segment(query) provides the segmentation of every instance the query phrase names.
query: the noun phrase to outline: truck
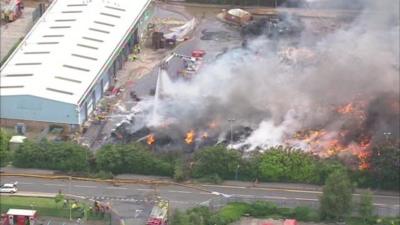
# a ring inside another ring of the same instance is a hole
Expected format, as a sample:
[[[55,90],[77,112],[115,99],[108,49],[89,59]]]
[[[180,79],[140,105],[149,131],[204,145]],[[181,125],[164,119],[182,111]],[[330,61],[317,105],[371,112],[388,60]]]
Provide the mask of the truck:
[[[155,204],[151,211],[150,215],[147,221],[146,225],[168,225],[169,204],[170,203],[166,200],[159,199]]]

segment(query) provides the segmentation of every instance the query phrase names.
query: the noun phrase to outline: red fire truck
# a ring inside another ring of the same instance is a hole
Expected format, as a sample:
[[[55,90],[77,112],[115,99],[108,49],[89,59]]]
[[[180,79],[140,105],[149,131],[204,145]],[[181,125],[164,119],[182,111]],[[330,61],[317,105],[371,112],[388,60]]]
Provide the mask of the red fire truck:
[[[2,219],[2,224],[7,225],[35,225],[37,218],[37,214],[36,210],[15,209],[9,209],[5,216]]]
[[[148,221],[147,221],[146,225],[168,225],[168,218],[169,206],[169,202],[165,200],[160,200],[158,201],[157,201],[150,214]]]

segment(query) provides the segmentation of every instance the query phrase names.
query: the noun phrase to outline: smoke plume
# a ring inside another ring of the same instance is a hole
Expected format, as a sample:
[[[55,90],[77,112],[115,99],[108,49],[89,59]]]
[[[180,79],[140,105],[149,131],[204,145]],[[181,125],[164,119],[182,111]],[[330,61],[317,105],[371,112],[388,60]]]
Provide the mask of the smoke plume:
[[[289,137],[293,137],[299,131],[310,129],[324,129],[330,134],[323,137],[338,136],[344,128],[352,127],[343,141],[345,145],[360,144],[360,139],[367,135],[376,139],[382,138],[385,131],[398,138],[399,133],[399,1],[394,0],[372,1],[361,1],[363,10],[351,21],[330,32],[309,35],[319,30],[318,26],[327,22],[321,19],[317,25],[307,24],[300,37],[272,40],[263,35],[248,41],[248,48],[239,48],[229,51],[210,64],[204,65],[201,71],[190,81],[172,81],[164,82],[162,88],[162,98],[157,109],[160,118],[176,121],[183,132],[193,129],[206,129],[210,122],[217,121],[221,131],[228,131],[230,124],[234,127],[241,125],[250,127],[254,130],[245,140],[237,140],[233,147],[252,149],[284,144]],[[353,116],[343,116],[335,109],[348,105],[352,108]],[[362,111],[363,118],[361,122],[356,121],[358,108]],[[290,144],[306,149],[308,144],[291,142]]]

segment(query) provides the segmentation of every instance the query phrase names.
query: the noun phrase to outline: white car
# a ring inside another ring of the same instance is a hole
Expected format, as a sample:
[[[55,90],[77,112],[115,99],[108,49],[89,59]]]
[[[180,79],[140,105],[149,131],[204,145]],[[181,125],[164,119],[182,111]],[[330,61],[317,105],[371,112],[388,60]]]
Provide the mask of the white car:
[[[13,183],[7,183],[0,186],[0,193],[16,193],[18,191],[17,186],[17,182]]]

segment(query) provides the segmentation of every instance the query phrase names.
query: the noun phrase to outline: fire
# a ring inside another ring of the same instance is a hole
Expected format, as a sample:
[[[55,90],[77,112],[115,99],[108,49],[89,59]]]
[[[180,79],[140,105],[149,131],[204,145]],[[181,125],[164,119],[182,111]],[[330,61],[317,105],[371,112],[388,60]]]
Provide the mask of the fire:
[[[216,128],[218,125],[219,124],[215,121],[211,121],[208,125],[209,128],[212,129]]]
[[[151,134],[147,136],[147,140],[146,141],[148,145],[152,145],[155,141],[155,139],[154,134]]]
[[[370,152],[366,151],[360,151],[358,155],[357,156],[359,160],[359,169],[361,170],[365,170],[369,168],[370,167],[368,163],[368,159],[369,159],[371,155]]]
[[[342,114],[348,114],[354,112],[354,108],[352,103],[350,103],[348,104],[343,107],[338,108],[337,111],[338,112]]]
[[[192,144],[194,140],[195,134],[194,130],[190,130],[187,134],[186,132],[185,142],[188,144]]]

